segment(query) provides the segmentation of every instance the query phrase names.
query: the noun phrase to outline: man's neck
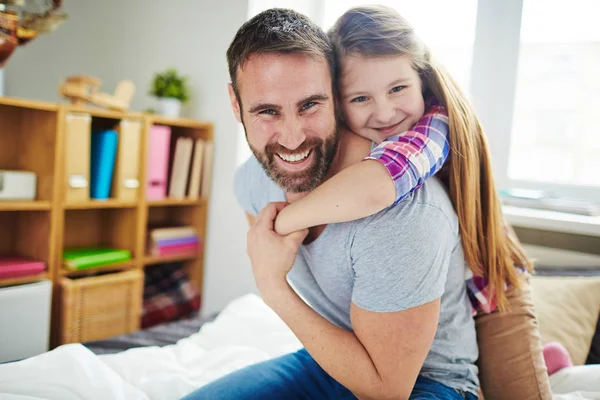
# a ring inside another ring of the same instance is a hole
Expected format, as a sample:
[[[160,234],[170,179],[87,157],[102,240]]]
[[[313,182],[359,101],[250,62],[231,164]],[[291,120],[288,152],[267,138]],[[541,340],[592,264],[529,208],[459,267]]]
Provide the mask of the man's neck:
[[[343,129],[340,133],[340,142],[335,156],[324,178],[322,183],[326,181],[330,178],[344,169],[359,162],[369,153],[371,145],[371,141],[355,134],[347,130]],[[287,202],[292,203],[301,199],[306,196],[309,192],[297,193],[290,193],[286,192],[285,194]]]

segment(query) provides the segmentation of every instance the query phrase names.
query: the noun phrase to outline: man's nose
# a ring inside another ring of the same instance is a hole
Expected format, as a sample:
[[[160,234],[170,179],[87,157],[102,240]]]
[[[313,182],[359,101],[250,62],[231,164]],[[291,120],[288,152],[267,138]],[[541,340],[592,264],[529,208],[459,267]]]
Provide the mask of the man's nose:
[[[305,141],[306,137],[303,130],[301,123],[296,119],[288,119],[283,122],[283,126],[278,139],[278,143],[282,146],[290,150],[295,150]]]
[[[396,112],[394,105],[388,101],[381,101],[376,104],[375,117],[376,122],[381,126],[378,127],[385,127],[390,125],[394,123]]]

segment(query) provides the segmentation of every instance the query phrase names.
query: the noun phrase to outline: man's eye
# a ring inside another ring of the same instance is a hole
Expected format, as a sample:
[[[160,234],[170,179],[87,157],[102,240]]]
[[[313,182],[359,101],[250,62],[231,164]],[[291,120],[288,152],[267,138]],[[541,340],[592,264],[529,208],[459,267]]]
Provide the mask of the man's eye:
[[[405,88],[407,86],[397,86],[391,89],[392,94],[393,93],[395,93],[399,92]]]
[[[263,110],[259,112],[259,114],[270,115],[276,115],[276,111],[272,109],[265,109],[267,110]]]
[[[357,97],[351,100],[351,102],[353,102],[358,103],[367,101],[367,97],[365,96],[360,96],[358,97]]]
[[[305,111],[311,108],[317,104],[316,102],[308,102],[301,107],[301,111]]]

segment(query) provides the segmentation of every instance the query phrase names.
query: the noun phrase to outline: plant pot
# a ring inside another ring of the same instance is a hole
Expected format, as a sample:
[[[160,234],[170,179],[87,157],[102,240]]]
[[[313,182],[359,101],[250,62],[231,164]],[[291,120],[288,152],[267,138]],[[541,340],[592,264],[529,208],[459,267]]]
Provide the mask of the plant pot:
[[[172,117],[174,118],[179,117],[181,108],[181,101],[175,98],[158,98],[158,113],[164,116],[168,117]]]

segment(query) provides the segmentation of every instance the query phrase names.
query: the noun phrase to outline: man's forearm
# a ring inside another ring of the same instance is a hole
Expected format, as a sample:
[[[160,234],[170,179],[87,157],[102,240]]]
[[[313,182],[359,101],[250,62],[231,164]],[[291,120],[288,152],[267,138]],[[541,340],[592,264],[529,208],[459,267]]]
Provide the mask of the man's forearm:
[[[353,332],[347,331],[336,326],[318,314],[301,299],[285,281],[276,290],[272,290],[268,297],[264,297],[266,302],[291,329],[318,364],[331,376],[357,396],[363,399],[384,397],[385,389],[383,382],[368,352]]]

